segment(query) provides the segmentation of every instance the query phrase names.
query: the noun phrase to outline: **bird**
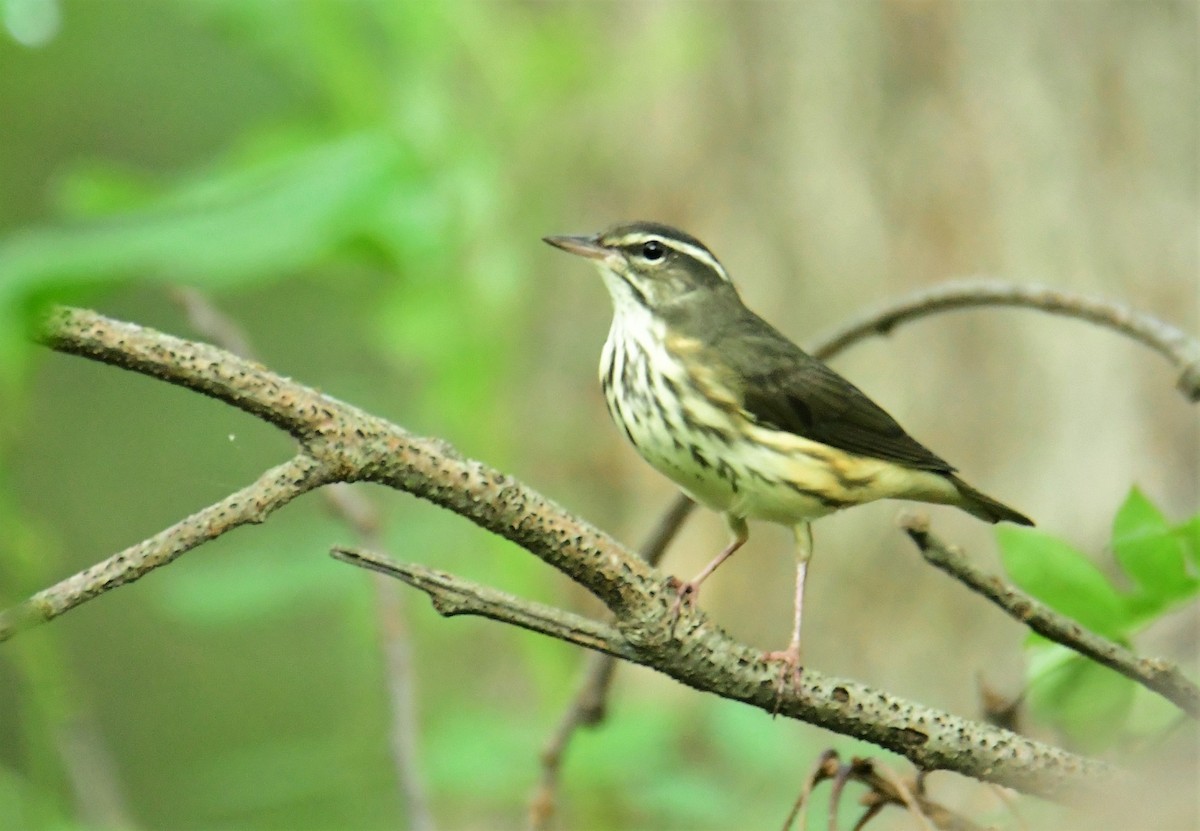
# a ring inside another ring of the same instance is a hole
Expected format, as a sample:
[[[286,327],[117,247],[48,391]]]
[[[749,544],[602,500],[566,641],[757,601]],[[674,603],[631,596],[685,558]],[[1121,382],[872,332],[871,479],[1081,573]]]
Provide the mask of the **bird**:
[[[613,319],[601,355],[599,373],[607,408],[614,422],[642,457],[696,502],[722,514],[730,531],[730,542],[691,580],[676,584],[673,622],[683,604],[695,605],[702,583],[749,539],[748,520],[770,521],[793,529],[796,570],[792,635],[787,649],[763,653],[766,660],[782,662],[781,684],[789,673],[799,685],[805,580],[813,549],[811,522],[831,513],[878,500],[896,498],[955,506],[984,521],[1034,525],[1028,517],[966,483],[953,466],[909,435],[896,420],[851,382],[802,349],[745,305],[724,266],[698,238],[663,223],[638,221],[618,224],[597,234],[546,236],[544,242],[594,263],[612,299]]]

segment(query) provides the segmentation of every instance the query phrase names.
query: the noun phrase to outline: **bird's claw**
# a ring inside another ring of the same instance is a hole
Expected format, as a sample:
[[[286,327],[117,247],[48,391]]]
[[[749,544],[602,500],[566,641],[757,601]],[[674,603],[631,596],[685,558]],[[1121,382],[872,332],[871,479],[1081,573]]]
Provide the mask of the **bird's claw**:
[[[671,609],[669,633],[673,637],[683,606],[695,606],[700,584],[693,581],[682,582],[672,576],[669,584],[676,595]]]
[[[780,662],[781,666],[779,676],[776,683],[776,691],[775,702],[772,715],[777,715],[781,706],[786,685],[790,677],[791,682],[795,690],[799,691],[801,687],[802,675],[802,666],[800,662],[800,650],[798,644],[792,644],[788,649],[780,651],[771,651],[763,654],[763,660],[770,662]]]

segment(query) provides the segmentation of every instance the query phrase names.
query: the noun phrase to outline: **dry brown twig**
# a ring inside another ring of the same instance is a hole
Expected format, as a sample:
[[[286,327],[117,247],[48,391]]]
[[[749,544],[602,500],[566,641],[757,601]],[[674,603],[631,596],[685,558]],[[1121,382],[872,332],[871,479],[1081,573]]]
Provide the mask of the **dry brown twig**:
[[[1173,364],[1179,372],[1177,387],[1190,401],[1200,401],[1200,342],[1172,325],[1118,302],[1038,285],[978,278],[947,282],[893,301],[867,312],[820,339],[812,352],[823,359],[868,336],[889,334],[900,325],[935,313],[973,308],[1006,306],[1029,309],[1090,322],[1138,341],[1157,352]]]
[[[690,686],[767,709],[776,705],[775,673],[757,651],[729,639],[698,610],[687,610],[671,635],[666,625],[672,596],[662,575],[601,533],[518,482],[478,462],[465,459],[443,441],[421,437],[216,348],[186,341],[79,309],[58,309],[48,316],[37,337],[52,348],[150,375],[222,400],[288,432],[300,445],[296,456],[262,475],[256,482],[150,538],[40,592],[0,616],[0,640],[66,612],[89,599],[133,580],[198,546],[241,525],[262,522],[272,511],[305,493],[335,482],[373,481],[420,496],[514,542],[589,589],[615,614],[612,627],[567,614],[566,622],[579,630],[569,639],[654,668]],[[924,708],[851,681],[830,678],[808,668],[802,690],[789,690],[779,703],[779,713],[869,741],[899,753],[924,769],[945,768],[1047,797],[1061,798],[1111,782],[1117,774],[1111,767],[1004,731]],[[421,587],[436,600],[462,593],[447,609],[480,613],[545,632],[542,610],[517,598],[485,599],[488,590],[453,578],[449,587],[432,580]]]
[[[887,806],[892,805],[908,810],[919,828],[932,831],[982,831],[982,827],[928,797],[925,790],[925,774],[920,772],[911,780],[905,780],[888,767],[868,758],[855,757],[848,763],[842,763],[836,750],[830,749],[823,752],[802,786],[801,791],[783,825],[783,831],[793,828],[806,829],[807,809],[812,793],[821,782],[832,780],[828,826],[832,829],[839,827],[838,818],[845,785],[851,781],[865,786],[868,790],[858,801],[865,810],[853,827],[857,830],[863,828]]]

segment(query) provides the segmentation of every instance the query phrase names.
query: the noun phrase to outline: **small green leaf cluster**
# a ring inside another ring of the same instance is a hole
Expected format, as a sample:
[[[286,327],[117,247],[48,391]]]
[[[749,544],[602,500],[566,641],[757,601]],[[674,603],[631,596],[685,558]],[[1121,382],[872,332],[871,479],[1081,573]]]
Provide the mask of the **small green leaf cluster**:
[[[1066,542],[1039,530],[1020,528],[997,529],[1003,563],[1015,583],[1031,595],[1095,633],[1129,648],[1134,635],[1194,598],[1200,590],[1200,513],[1181,523],[1173,523],[1135,486],[1115,515],[1110,545],[1121,585],[1096,566],[1089,557]],[[1060,730],[1078,746],[1093,752],[1162,731],[1179,713],[1170,703],[1120,674],[1035,633],[1027,639],[1030,658],[1027,674],[1028,705],[1035,718]]]

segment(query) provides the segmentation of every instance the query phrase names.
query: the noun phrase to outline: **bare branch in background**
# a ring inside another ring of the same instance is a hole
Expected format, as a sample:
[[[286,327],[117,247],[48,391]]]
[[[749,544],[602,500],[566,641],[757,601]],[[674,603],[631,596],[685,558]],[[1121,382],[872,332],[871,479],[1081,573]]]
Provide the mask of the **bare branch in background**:
[[[404,599],[389,580],[377,575],[371,580],[390,711],[390,749],[408,821],[407,827],[415,831],[431,831],[435,826],[418,760],[416,703],[415,682],[412,667],[412,647],[404,611]],[[184,310],[193,328],[216,344],[243,358],[259,360],[244,329],[217,307],[204,293],[189,287],[176,287],[170,294]],[[375,504],[347,484],[335,483],[321,491],[333,513],[355,531],[364,546],[382,552],[386,550],[381,533],[382,522]]]
[[[84,823],[89,827],[134,830],[138,828],[138,823],[134,821],[123,792],[116,764],[88,708],[84,707],[59,722],[55,734],[56,744]]]
[[[1200,342],[1168,323],[1116,301],[1073,293],[1034,284],[1025,284],[986,279],[973,279],[945,283],[887,303],[866,313],[818,340],[811,352],[819,358],[828,359],[852,344],[873,335],[887,335],[899,325],[936,313],[971,308],[1003,306],[1026,308],[1087,321],[1137,340],[1167,358],[1180,373],[1176,387],[1191,401],[1200,401]]]
[[[812,792],[822,781],[833,780],[829,809],[829,828],[841,827],[837,819],[845,784],[855,781],[869,789],[860,802],[866,809],[853,827],[859,830],[888,805],[906,808],[910,812],[917,827],[931,831],[982,831],[983,827],[929,798],[925,790],[925,775],[921,772],[907,782],[887,766],[868,758],[856,757],[844,764],[834,749],[823,751],[804,783],[801,792],[783,825],[783,831],[796,827],[802,831],[808,827],[806,812]]]
[[[604,719],[608,694],[618,659],[609,654],[596,652],[588,656],[579,689],[540,754],[541,773],[539,782],[530,803],[530,827],[536,831],[547,828],[556,808],[558,783],[562,760],[571,739],[579,728],[597,725]],[[681,494],[662,516],[647,539],[639,549],[643,558],[651,565],[657,566],[668,547],[696,506],[692,500]]]

